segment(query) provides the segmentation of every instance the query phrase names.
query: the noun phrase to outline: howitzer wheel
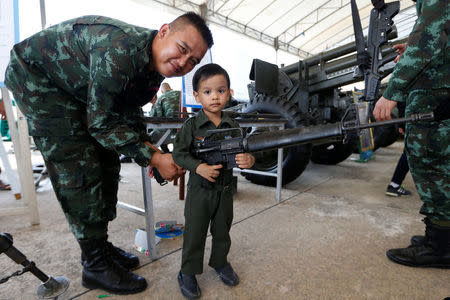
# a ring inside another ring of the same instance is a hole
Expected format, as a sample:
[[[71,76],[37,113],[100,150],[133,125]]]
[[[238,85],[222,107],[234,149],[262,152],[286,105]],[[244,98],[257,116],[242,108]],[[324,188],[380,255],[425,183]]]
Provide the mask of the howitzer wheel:
[[[398,126],[394,125],[390,125],[392,126],[385,126],[374,128],[374,150],[376,150],[381,147],[385,147],[389,146],[395,142],[396,141],[397,141],[400,136],[400,135],[398,131]]]
[[[347,159],[353,152],[356,147],[357,149],[357,140],[356,136],[350,135],[348,140],[346,144],[341,141],[339,141],[313,146],[311,159],[314,163],[328,165],[334,165],[339,163]],[[346,110],[336,109],[332,109],[331,114],[331,122],[339,122],[342,118]]]
[[[311,160],[315,163],[319,164],[330,165],[335,165],[345,160],[350,156],[357,145],[354,141],[350,141],[349,143],[345,144],[341,142],[336,142],[319,145],[313,147]]]
[[[279,114],[288,121],[285,126],[287,128],[293,128],[302,126],[302,119],[297,107],[293,104],[281,99],[257,94],[252,101],[243,107],[242,112],[247,113],[260,113]],[[285,148],[283,152],[283,172],[282,185],[286,184],[294,180],[301,175],[308,164],[311,156],[311,144],[306,144]],[[256,160],[254,167],[252,169],[260,171],[275,173],[277,172],[277,150],[259,151],[254,153]],[[244,174],[245,178],[253,183],[268,186],[276,186],[276,177],[253,174]],[[248,133],[260,132],[270,130],[278,130],[278,128],[271,128],[263,127],[255,128],[250,128]]]

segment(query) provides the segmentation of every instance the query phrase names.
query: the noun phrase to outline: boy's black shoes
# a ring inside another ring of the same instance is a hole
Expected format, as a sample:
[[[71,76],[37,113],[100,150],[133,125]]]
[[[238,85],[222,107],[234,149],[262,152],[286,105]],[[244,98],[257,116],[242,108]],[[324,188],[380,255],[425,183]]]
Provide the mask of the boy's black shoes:
[[[177,278],[178,278],[178,282],[180,287],[180,289],[184,297],[188,299],[196,299],[200,298],[201,294],[201,291],[198,285],[195,275],[191,275],[183,274],[180,269],[180,271]]]
[[[239,282],[239,278],[237,274],[235,273],[233,269],[229,263],[228,263],[224,266],[219,268],[215,268],[216,271],[219,275],[222,281],[227,285],[232,286],[236,286]]]
[[[401,186],[399,186],[396,188],[389,184],[386,190],[386,195],[389,196],[396,197],[403,196],[407,196],[411,194],[411,192],[405,189]]]

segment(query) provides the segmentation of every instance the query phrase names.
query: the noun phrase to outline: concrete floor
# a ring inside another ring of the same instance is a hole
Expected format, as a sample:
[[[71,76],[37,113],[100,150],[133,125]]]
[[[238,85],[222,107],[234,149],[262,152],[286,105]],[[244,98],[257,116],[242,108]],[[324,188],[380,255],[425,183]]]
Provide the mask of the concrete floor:
[[[396,198],[386,197],[384,193],[403,147],[402,143],[398,142],[391,146],[378,150],[370,163],[356,163],[357,154],[335,166],[327,166],[310,163],[306,171],[297,180],[282,188],[282,203],[275,204],[275,189],[251,184],[239,175],[238,192],[235,197],[235,210],[231,250],[228,258],[240,277],[241,283],[235,288],[226,287],[207,263],[210,250],[210,238],[208,238],[203,275],[197,276],[202,292],[202,299],[443,299],[450,296],[450,270],[409,268],[390,262],[384,254],[387,249],[407,246],[412,234],[423,234],[424,226],[418,213],[421,204],[409,173],[404,183],[405,187],[413,191],[413,196]],[[62,275],[70,279],[70,287],[62,299],[97,299],[109,294],[100,290],[88,290],[81,286],[80,250],[66,222],[52,190],[44,190],[37,194],[41,224],[31,227],[26,216],[0,217],[0,231],[12,233],[14,240],[14,246],[20,250],[42,270],[52,276]],[[183,299],[178,287],[176,276],[180,266],[182,238],[162,241],[158,245],[159,258],[154,261],[140,252],[141,265],[135,272],[148,280],[149,286],[145,292],[129,296],[112,296],[111,299]],[[144,218],[119,208],[116,220],[110,224],[110,239],[115,245],[134,253],[134,229],[145,227]],[[183,201],[178,201],[178,188],[170,184],[164,187],[153,185],[155,220],[176,220],[183,223]],[[119,200],[143,207],[140,168],[134,164],[123,164],[121,173],[124,178],[120,185]],[[32,274],[27,273],[0,285],[0,299],[36,299],[35,291],[40,282]],[[8,275],[21,268],[2,253],[0,257],[0,277]],[[0,206],[7,206],[13,197],[6,192],[0,192]],[[38,155],[32,161],[40,160]]]

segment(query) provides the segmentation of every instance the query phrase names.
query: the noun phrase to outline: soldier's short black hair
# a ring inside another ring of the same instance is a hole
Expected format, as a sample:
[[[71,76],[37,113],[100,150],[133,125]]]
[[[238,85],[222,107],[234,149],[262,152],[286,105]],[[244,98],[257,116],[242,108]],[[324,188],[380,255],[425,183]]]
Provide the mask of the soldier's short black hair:
[[[191,24],[196,28],[203,38],[209,48],[211,48],[213,44],[213,39],[212,34],[209,28],[206,24],[204,19],[199,15],[194,12],[188,12],[178,17],[169,24],[174,31],[177,31],[179,25]]]
[[[216,75],[223,75],[226,79],[227,83],[227,87],[229,90],[230,86],[230,79],[228,74],[226,70],[221,67],[220,65],[212,63],[204,65],[197,70],[194,75],[192,81],[193,90],[198,93],[198,89],[201,82],[210,78]]]

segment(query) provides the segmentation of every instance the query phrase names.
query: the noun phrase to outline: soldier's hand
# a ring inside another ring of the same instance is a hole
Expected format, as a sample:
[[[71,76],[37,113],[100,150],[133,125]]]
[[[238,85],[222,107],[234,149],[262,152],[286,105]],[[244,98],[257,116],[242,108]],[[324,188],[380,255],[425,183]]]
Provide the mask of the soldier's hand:
[[[397,51],[398,55],[394,60],[395,63],[397,63],[401,57],[404,52],[405,52],[407,45],[406,43],[401,43],[403,44],[397,44],[392,47]]]
[[[6,120],[6,118],[7,118],[5,109],[4,102],[1,98],[0,101],[0,110],[1,120]]]
[[[219,170],[223,167],[221,164],[217,165],[209,165],[205,163],[201,163],[196,169],[196,173],[211,182],[215,182],[215,178],[219,177],[220,172]]]
[[[152,166],[157,168],[162,177],[169,181],[171,181],[179,177],[186,172],[184,169],[175,164],[172,157],[172,154],[164,154],[156,152],[152,155],[150,162]]]
[[[382,96],[377,102],[374,108],[373,113],[374,116],[377,121],[391,120],[391,113],[397,104],[397,103],[398,102],[387,99],[386,98]]]
[[[255,160],[254,156],[248,153],[240,153],[236,155],[236,162],[239,168],[244,169],[250,168],[254,165],[255,161]]]

